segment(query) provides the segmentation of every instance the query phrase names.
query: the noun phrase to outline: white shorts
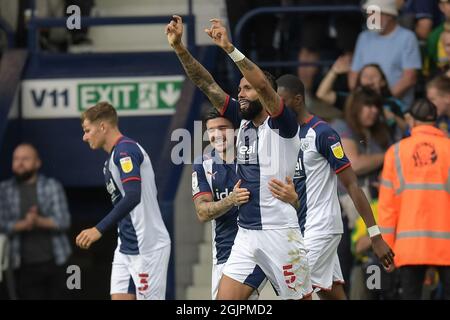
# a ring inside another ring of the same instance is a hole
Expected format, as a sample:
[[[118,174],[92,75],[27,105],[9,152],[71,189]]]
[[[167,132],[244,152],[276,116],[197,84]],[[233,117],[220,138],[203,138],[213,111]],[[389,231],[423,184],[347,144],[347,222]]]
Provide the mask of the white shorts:
[[[255,266],[252,273],[248,275],[244,281],[245,284],[255,289],[249,298],[249,300],[259,300],[259,295],[261,291],[264,287],[267,282],[267,278],[259,266]],[[220,281],[222,277],[223,273],[223,269],[226,263],[222,263],[220,264],[213,264],[212,271],[212,300],[216,299],[219,287]]]
[[[271,230],[250,230],[239,227],[230,256],[227,261],[223,270],[223,274],[239,282],[244,283],[248,275],[252,273],[256,264],[261,268],[272,285],[274,289],[281,299],[299,299],[312,293],[308,260],[302,236],[299,228],[291,228]]]
[[[327,290],[331,290],[333,283],[344,283],[342,272],[340,266],[337,249],[341,239],[341,234],[329,234],[327,235],[323,235],[311,237],[307,237],[304,239],[308,252],[307,254],[311,272],[311,279],[312,285],[316,290],[314,291]]]
[[[165,300],[167,273],[170,254],[170,245],[144,255],[127,255],[120,252],[117,247],[112,265],[111,282],[111,294],[122,294],[124,293],[135,294],[138,300]]]

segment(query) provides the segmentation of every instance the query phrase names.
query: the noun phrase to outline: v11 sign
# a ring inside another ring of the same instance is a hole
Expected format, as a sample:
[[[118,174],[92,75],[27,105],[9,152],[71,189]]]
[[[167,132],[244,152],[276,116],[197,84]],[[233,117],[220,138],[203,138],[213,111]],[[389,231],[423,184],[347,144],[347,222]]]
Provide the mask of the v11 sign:
[[[169,115],[174,113],[176,104],[180,97],[184,76],[162,76],[160,77],[118,78],[80,79],[62,79],[28,80],[22,81],[22,102],[23,118],[28,119],[66,118],[79,117],[83,111],[101,101],[108,101],[115,107],[120,116]]]

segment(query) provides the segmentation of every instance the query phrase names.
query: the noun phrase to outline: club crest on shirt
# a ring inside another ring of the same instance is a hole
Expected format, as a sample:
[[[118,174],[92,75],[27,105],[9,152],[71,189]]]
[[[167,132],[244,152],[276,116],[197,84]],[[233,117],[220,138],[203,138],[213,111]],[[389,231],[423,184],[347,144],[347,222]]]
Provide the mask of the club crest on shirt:
[[[128,173],[132,171],[133,169],[133,164],[130,157],[125,157],[120,159],[120,162],[122,170],[124,173]]]
[[[334,156],[338,159],[342,159],[344,156],[344,152],[340,142],[338,142],[330,146]]]
[[[198,181],[197,172],[194,171],[192,174],[192,191],[193,195],[194,195],[200,192],[199,185],[198,186]]]
[[[310,142],[309,139],[300,139],[300,148],[302,151],[306,151],[309,147],[310,146]]]

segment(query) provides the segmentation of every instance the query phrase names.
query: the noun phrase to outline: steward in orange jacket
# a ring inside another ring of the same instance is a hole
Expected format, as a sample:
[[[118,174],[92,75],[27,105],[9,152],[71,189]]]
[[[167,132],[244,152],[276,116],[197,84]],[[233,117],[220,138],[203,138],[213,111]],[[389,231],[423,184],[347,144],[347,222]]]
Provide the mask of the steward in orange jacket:
[[[422,287],[423,279],[427,266],[438,266],[441,280],[446,287],[444,293],[446,299],[450,299],[450,147],[450,139],[440,130],[433,126],[436,116],[435,106],[427,100],[420,100],[410,109],[412,129],[411,136],[394,145],[386,152],[379,197],[379,224],[384,238],[396,254],[394,259],[396,267],[400,267],[400,275],[405,297],[409,299],[419,299]]]

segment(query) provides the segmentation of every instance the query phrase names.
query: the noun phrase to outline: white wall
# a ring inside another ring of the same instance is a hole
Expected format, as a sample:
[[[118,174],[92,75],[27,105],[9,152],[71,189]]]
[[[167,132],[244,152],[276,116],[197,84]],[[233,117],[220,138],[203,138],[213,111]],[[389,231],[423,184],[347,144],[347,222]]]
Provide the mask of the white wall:
[[[89,32],[94,44],[94,51],[98,52],[113,51],[164,51],[169,49],[164,31],[165,24],[158,25],[140,25],[120,26],[92,27]],[[169,22],[172,14],[179,14],[183,15],[188,13],[188,5],[186,0],[130,0],[126,1],[118,0],[96,0],[97,7],[93,14],[97,16],[144,16],[167,15],[167,22]],[[209,19],[215,16],[226,20],[225,0],[193,0],[193,11],[196,17],[196,35],[197,45],[212,44],[208,37],[203,31],[205,27],[209,26]]]

